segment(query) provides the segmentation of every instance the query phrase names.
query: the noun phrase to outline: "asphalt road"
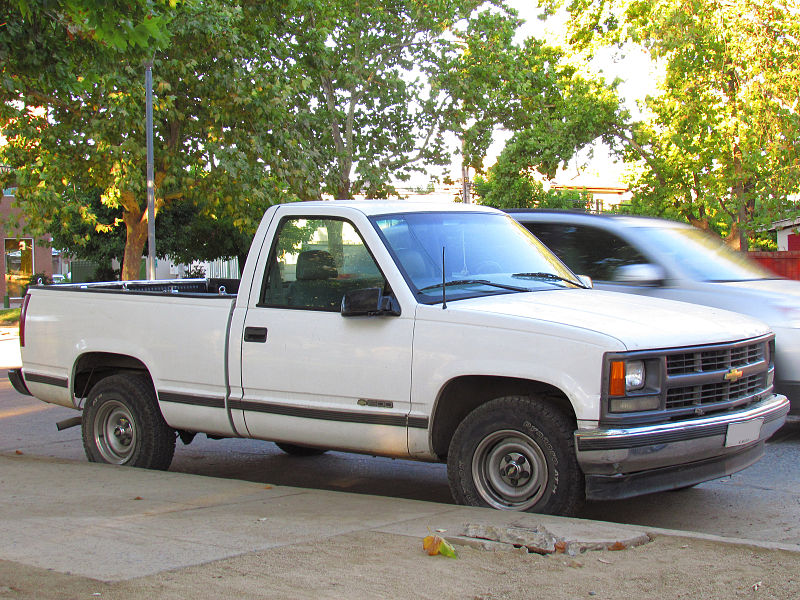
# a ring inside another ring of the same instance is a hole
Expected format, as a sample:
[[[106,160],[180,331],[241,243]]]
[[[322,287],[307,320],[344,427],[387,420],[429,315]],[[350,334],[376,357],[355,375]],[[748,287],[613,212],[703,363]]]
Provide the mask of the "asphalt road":
[[[656,494],[623,501],[589,503],[579,516],[591,519],[690,531],[740,538],[800,545],[800,424],[790,422],[767,445],[766,456],[758,463],[731,477],[703,484],[689,490]],[[443,465],[332,452],[317,457],[299,458],[286,455],[272,443],[241,439],[210,440],[200,434],[186,447],[179,441],[171,471],[291,486],[336,490],[448,503],[452,502]],[[75,411],[51,405],[17,394],[0,371],[0,451],[85,461],[79,427],[57,432],[55,422],[78,415]]]

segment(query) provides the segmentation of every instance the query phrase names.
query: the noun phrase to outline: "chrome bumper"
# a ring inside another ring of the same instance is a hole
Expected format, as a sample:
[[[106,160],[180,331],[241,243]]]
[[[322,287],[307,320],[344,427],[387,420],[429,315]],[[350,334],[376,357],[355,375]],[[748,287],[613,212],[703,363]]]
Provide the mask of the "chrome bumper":
[[[623,429],[605,429],[579,430],[575,432],[575,445],[578,461],[586,477],[586,496],[591,499],[615,499],[682,487],[725,476],[742,469],[758,460],[763,453],[763,443],[784,424],[789,408],[789,401],[782,395],[774,395],[742,411],[677,422]],[[748,427],[743,423],[750,423],[755,433],[751,439],[736,440],[734,435],[729,436],[729,427]]]

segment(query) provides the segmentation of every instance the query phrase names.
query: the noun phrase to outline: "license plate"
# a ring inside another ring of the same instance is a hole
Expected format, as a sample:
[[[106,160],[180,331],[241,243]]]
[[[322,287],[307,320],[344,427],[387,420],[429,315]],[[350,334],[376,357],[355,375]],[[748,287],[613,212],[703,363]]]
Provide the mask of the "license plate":
[[[728,447],[734,447],[744,445],[758,440],[764,420],[762,417],[744,422],[731,423],[728,425],[725,446]]]

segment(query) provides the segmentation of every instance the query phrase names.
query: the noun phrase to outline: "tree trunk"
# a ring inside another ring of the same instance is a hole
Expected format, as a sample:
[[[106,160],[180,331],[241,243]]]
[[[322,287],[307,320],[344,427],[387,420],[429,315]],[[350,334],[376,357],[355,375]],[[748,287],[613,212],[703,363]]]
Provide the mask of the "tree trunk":
[[[148,237],[148,232],[146,212],[134,212],[124,211],[123,218],[126,228],[126,242],[123,260],[121,277],[123,281],[130,281],[140,279],[141,266],[144,250]]]

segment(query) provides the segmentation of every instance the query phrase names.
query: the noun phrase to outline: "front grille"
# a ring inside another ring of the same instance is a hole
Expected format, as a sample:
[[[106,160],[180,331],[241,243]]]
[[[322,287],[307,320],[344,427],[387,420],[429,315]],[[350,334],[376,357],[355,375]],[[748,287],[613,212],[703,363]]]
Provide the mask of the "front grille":
[[[719,410],[738,408],[759,400],[771,387],[768,375],[772,368],[768,338],[753,342],[741,342],[708,348],[684,349],[666,355],[667,375],[664,388],[666,392],[665,409],[676,417],[684,415],[691,416]]]
[[[724,402],[735,402],[739,400],[745,400],[762,390],[766,389],[766,377],[763,373],[747,377],[735,383],[724,382],[707,384],[699,386],[674,388],[667,391],[666,406],[667,410],[686,407],[693,407]]]
[[[693,352],[681,352],[667,356],[667,375],[670,376],[723,370],[733,367],[740,367],[764,361],[766,342],[756,343],[726,348],[718,348],[706,350],[699,349]]]

